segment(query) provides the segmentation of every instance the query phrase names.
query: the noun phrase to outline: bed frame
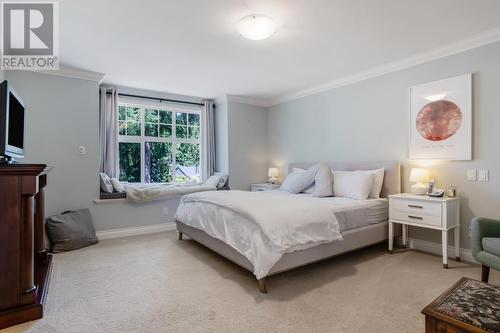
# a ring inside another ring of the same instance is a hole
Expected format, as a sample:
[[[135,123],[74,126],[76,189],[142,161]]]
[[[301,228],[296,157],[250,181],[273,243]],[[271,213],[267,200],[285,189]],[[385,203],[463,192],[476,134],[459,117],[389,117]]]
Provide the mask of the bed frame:
[[[322,244],[314,247],[285,254],[273,267],[267,276],[269,276],[295,268],[326,259],[345,253],[384,241],[388,239],[388,223],[381,223],[371,225],[342,232],[343,240]],[[184,233],[196,241],[251,272],[254,272],[253,266],[246,258],[234,249],[222,241],[212,237],[203,231],[186,225],[176,220],[177,227],[180,241]],[[385,168],[384,182],[382,188],[381,197],[386,197],[390,194],[400,193],[401,189],[401,168],[399,162],[389,162],[329,163],[332,169],[349,171],[354,170],[367,170],[381,168]],[[293,168],[307,168],[315,163],[297,163],[289,165],[289,172]],[[258,286],[261,293],[267,293],[265,279],[266,278],[258,279]]]

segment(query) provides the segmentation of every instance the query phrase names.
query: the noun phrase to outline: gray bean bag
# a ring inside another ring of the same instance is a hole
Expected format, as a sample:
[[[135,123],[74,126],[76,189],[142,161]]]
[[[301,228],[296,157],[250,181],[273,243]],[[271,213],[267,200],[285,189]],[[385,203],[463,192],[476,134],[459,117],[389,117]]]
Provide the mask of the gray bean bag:
[[[96,237],[94,226],[89,209],[83,209],[76,211],[68,211],[61,214],[52,216],[47,218],[45,226],[48,237],[52,246],[51,251],[55,253],[69,251],[92,245],[98,243],[98,239]]]

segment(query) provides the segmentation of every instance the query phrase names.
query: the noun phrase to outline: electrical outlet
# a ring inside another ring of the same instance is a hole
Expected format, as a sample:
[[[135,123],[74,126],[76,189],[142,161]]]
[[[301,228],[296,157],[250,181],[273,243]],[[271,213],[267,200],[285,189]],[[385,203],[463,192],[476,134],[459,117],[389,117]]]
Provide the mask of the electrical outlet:
[[[475,169],[471,169],[467,170],[467,180],[470,181],[476,181],[477,179],[477,170]]]
[[[86,147],[84,146],[79,146],[78,149],[79,154],[82,155],[86,155]]]
[[[480,169],[482,170],[478,170],[478,181],[487,182],[489,181],[489,171],[485,169]]]

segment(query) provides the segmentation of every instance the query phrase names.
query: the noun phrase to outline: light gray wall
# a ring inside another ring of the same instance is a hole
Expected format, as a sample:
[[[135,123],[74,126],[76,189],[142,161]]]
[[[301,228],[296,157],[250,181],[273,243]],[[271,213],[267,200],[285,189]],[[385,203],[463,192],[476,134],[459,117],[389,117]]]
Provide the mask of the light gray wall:
[[[262,107],[239,103],[231,102],[227,102],[228,126],[228,163],[231,189],[246,190],[250,189],[250,184],[262,182],[267,180],[267,171],[269,166],[268,159],[268,129],[267,125],[268,117],[268,112],[266,108]]]
[[[3,82],[5,80],[6,76],[6,71],[2,70],[0,70],[0,82]]]
[[[26,104],[26,131],[25,158],[22,162],[44,163],[54,167],[48,176],[48,185],[46,191],[46,209],[47,215],[59,213],[66,210],[92,207],[94,198],[98,197],[98,178],[99,160],[98,137],[98,87],[97,82],[69,78],[25,71],[8,71],[7,77]],[[78,146],[86,146],[87,153],[83,156],[78,154]]]
[[[409,170],[420,163],[408,160],[408,139],[409,105],[408,87],[418,84],[471,72],[473,76],[473,161],[437,162],[429,166],[432,176],[436,178],[438,187],[456,186],[461,199],[461,215],[462,247],[470,248],[468,221],[474,216],[486,216],[500,218],[500,156],[498,147],[500,140],[500,42],[410,68],[271,107],[269,111],[269,156],[270,164],[284,167],[288,162],[307,162],[321,160],[333,161],[396,160],[402,161],[404,190],[408,191]],[[490,182],[466,182],[466,169],[490,169]],[[440,240],[439,232],[412,228],[409,236],[436,242]]]

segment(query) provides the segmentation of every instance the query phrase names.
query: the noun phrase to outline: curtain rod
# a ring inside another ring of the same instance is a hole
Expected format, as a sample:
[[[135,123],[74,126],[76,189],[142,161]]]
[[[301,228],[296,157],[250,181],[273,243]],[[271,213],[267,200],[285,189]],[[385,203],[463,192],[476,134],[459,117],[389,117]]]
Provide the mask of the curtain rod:
[[[167,99],[163,98],[146,96],[130,94],[120,93],[118,93],[119,96],[130,97],[134,98],[147,99],[159,101],[179,103],[188,104],[193,105],[204,106],[204,104],[195,102],[186,101],[171,99]],[[106,94],[111,94],[111,92],[106,92]]]

